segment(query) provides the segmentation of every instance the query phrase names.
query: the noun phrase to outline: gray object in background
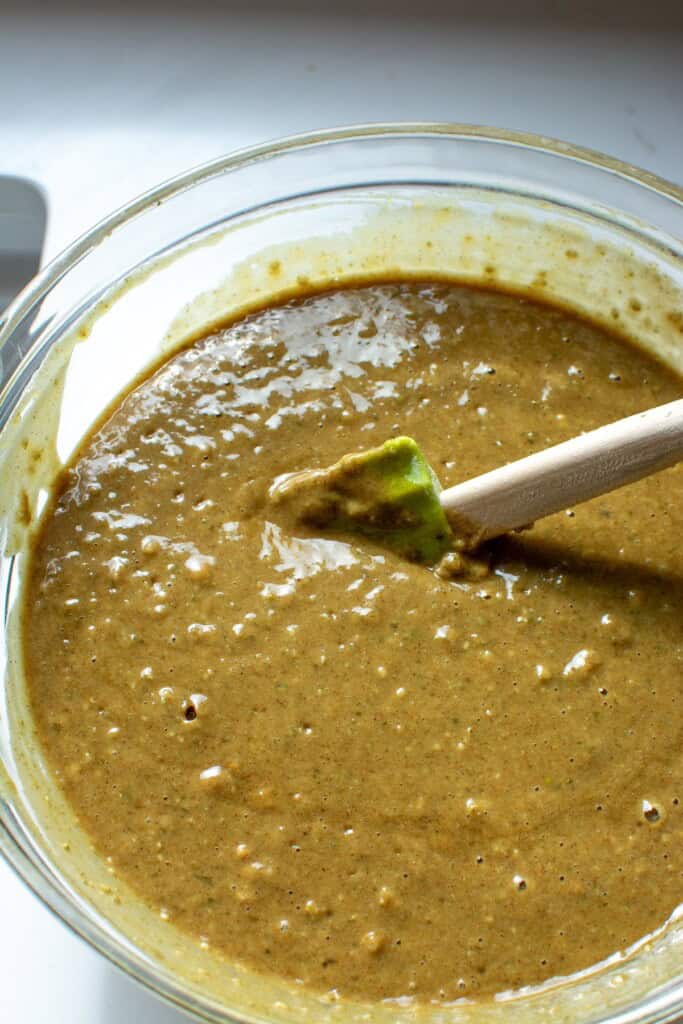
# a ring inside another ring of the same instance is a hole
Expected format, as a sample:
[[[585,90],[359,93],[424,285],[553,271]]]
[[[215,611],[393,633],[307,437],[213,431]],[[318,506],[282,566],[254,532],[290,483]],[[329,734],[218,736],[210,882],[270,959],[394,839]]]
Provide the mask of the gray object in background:
[[[0,175],[0,313],[16,295],[39,270],[45,234],[47,211],[43,195],[35,185],[25,179]]]

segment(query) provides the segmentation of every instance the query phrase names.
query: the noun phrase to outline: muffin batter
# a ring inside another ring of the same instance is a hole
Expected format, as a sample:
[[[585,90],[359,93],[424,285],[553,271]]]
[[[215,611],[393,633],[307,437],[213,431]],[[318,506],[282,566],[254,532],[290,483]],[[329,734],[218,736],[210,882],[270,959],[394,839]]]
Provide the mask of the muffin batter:
[[[208,949],[347,998],[441,1000],[484,996],[587,968],[661,926],[683,897],[683,769],[680,691],[683,667],[683,468],[672,469],[495,543],[459,579],[448,580],[361,539],[288,532],[267,500],[268,488],[278,474],[323,465],[401,433],[415,436],[445,486],[682,394],[681,381],[657,362],[587,322],[520,298],[443,283],[397,282],[330,291],[256,313],[182,350],[121,402],[66,471],[36,544],[24,608],[25,657],[35,720],[53,770],[100,853],[164,919],[195,935]]]

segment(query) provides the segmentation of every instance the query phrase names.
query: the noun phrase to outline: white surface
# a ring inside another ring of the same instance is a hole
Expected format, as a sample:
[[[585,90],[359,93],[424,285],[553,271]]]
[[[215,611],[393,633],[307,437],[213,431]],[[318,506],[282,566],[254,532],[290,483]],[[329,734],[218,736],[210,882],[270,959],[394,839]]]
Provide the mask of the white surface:
[[[46,189],[49,207],[46,254],[49,258],[92,223],[139,192],[176,173],[236,147],[301,130],[353,122],[387,120],[452,120],[536,131],[602,150],[681,183],[683,179],[683,26],[679,4],[597,3],[598,15],[581,14],[584,4],[574,1],[569,15],[533,19],[534,2],[468,4],[460,18],[438,13],[459,5],[422,1],[413,6],[422,16],[388,14],[402,3],[376,3],[374,16],[332,15],[297,13],[283,14],[254,0],[240,12],[217,14],[194,3],[179,14],[168,13],[168,5],[146,13],[142,3],[109,17],[73,12],[32,18],[25,3],[12,15],[0,0],[0,173],[26,174]],[[184,1019],[132,985],[65,930],[0,864],[0,961],[4,967],[0,998],[0,1022],[11,1024],[179,1024]]]

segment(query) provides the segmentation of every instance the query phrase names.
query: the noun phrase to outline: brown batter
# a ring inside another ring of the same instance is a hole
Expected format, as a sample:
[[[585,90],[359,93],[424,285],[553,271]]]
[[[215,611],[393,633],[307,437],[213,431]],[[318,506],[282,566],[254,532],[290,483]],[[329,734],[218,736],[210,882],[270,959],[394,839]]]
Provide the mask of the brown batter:
[[[589,324],[523,299],[445,284],[402,283],[330,292],[251,316],[179,353],[127,398],[84,448],[68,473],[36,547],[25,612],[25,649],[34,714],[52,766],[98,850],[164,919],[196,935],[207,948],[345,997],[440,999],[486,995],[584,969],[661,925],[683,897],[683,771],[680,700],[683,659],[683,468],[675,469],[538,524],[532,531],[492,545],[490,574],[452,582],[365,541],[289,534],[274,519],[265,494],[276,475],[333,461],[399,433],[415,436],[446,486],[604,423],[682,395],[681,382],[656,362]]]

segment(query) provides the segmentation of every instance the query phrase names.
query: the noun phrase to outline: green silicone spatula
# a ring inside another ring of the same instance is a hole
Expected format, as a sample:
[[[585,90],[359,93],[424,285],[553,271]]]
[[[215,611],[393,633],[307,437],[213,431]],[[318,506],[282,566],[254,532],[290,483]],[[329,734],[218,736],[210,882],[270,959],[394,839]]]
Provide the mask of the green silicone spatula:
[[[285,503],[291,517],[309,526],[345,533],[362,533],[412,560],[428,563],[435,563],[455,544],[451,529],[439,499],[441,490],[438,480],[416,442],[411,437],[398,437],[370,450],[347,455],[328,469],[303,471],[278,478],[271,490],[271,498],[280,504]]]
[[[616,422],[444,490],[416,442],[411,437],[398,437],[367,451],[346,455],[328,469],[308,470],[279,477],[270,488],[271,500],[286,508],[290,518],[320,530],[362,534],[412,560],[434,565],[449,551],[472,549],[483,541],[530,524],[540,518],[640,479],[683,459],[683,399]]]

